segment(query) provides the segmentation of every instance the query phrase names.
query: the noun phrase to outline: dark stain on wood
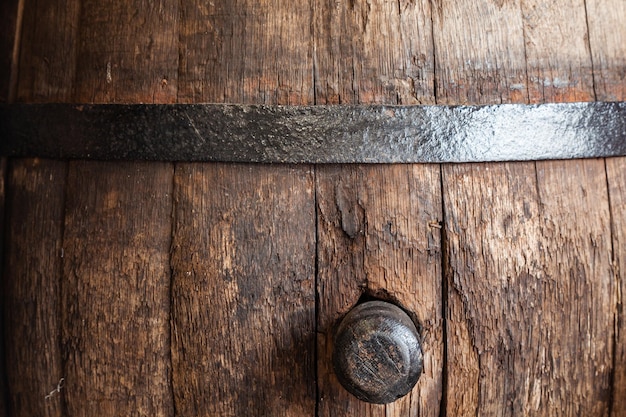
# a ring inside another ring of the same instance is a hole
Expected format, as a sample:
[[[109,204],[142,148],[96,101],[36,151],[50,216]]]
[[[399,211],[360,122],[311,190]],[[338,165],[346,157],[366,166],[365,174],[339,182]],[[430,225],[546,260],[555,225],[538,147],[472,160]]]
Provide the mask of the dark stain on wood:
[[[62,395],[45,398],[64,375],[60,346],[61,311],[62,307],[60,289],[62,278],[63,247],[62,243],[65,185],[68,165],[62,161],[30,160],[12,160],[9,167],[6,205],[7,217],[11,219],[6,225],[5,263],[3,276],[4,312],[7,376],[10,394],[8,408],[15,417],[36,415],[53,417],[63,415]]]
[[[312,415],[315,409],[315,351],[314,347],[315,291],[315,248],[312,168],[304,166],[256,166],[217,164],[208,165],[180,164],[175,171],[175,206],[172,261],[173,282],[172,290],[173,378],[176,410],[183,415],[198,413],[213,415]]]

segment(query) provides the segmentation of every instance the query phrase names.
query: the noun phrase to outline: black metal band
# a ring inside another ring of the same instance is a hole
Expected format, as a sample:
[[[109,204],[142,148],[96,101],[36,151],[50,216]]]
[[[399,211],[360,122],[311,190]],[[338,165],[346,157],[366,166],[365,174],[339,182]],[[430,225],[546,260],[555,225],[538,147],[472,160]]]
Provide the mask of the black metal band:
[[[110,160],[213,161],[277,163],[386,163],[508,161],[602,157],[626,155],[626,103],[596,103],[472,106],[260,106],[210,104],[134,105],[13,104],[0,106],[0,154],[6,156],[26,156]]]

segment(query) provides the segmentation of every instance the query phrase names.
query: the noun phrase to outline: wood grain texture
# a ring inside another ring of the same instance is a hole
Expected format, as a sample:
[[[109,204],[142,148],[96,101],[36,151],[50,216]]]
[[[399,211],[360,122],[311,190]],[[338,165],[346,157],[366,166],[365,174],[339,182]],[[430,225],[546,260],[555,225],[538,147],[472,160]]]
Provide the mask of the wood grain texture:
[[[435,0],[433,10],[433,36],[435,45],[437,102],[443,104],[495,104],[503,102],[533,102],[594,101],[592,66],[584,0],[570,1],[525,0],[501,1],[486,0],[457,2],[446,0]]]
[[[441,203],[439,167],[435,165],[326,165],[317,168],[318,234],[318,355],[319,416],[326,416],[403,416],[407,415],[438,416],[442,392],[443,334],[440,237]],[[368,404],[358,400],[342,388],[332,370],[331,361],[334,327],[364,294],[398,303],[410,312],[419,324],[424,355],[424,373],[411,393],[394,403],[385,406]]]
[[[447,259],[446,277],[449,290],[447,338],[448,360],[447,415],[595,415],[608,415],[613,347],[613,317],[615,313],[615,290],[610,259],[611,244],[606,179],[602,160],[498,164],[460,165],[444,170],[444,198],[447,244],[444,255]]]
[[[6,344],[9,408],[11,416],[65,416],[64,391],[55,391],[64,375],[60,333],[62,304],[61,299],[63,221],[65,199],[64,194],[68,167],[66,162],[34,159],[13,160],[9,165],[6,236],[6,253],[4,270],[5,290],[4,320],[6,324],[5,337],[12,342]],[[9,100],[32,102],[67,101],[72,100],[79,1],[54,1],[22,0],[18,6],[22,21],[19,42],[20,49],[12,55],[12,82]]]
[[[170,352],[170,284],[169,251],[171,243],[172,183],[173,169],[171,164],[72,162],[69,167],[64,240],[64,272],[62,284],[62,331],[65,368],[65,388],[63,392],[69,416],[90,416],[98,414],[114,416],[141,415],[170,416],[174,413],[170,382],[171,367]]]
[[[25,0],[22,29],[20,58],[16,97],[17,101],[26,102],[41,102],[72,101],[74,81],[77,68],[78,30],[80,18],[80,0]]]
[[[0,296],[0,417],[8,417],[8,407],[9,397],[6,364],[6,356],[5,349],[7,342],[5,331],[4,313],[5,297],[5,272],[0,267],[0,287],[3,295]],[[0,160],[0,263],[4,268],[5,262],[4,242],[5,232],[5,217],[7,166],[8,159],[3,156]]]
[[[602,101],[611,101],[626,100],[626,31],[624,25],[626,21],[626,0],[585,0],[587,11],[587,18],[589,30],[589,40],[593,62],[596,99]]]
[[[594,97],[591,52],[590,53],[586,16],[585,0],[520,0],[523,15],[529,99],[531,103],[556,102],[594,101]]]
[[[9,394],[9,407],[12,416],[62,416],[62,395],[56,395],[46,398],[63,376],[62,358],[59,347],[60,309],[60,281],[62,266],[62,239],[64,204],[64,192],[67,164],[62,162],[28,159],[12,161],[9,168],[9,177],[7,185],[7,209],[5,266],[3,275],[4,317],[6,344],[6,358]]]
[[[15,94],[18,61],[21,33],[21,28],[23,13],[24,0],[5,0],[0,3],[0,14],[1,18],[0,31],[0,103],[14,102]]]
[[[104,2],[95,0],[82,0],[80,19],[74,20],[73,25],[78,25],[80,41],[77,53],[76,90],[75,97],[78,102],[170,103],[176,101],[178,64],[178,2],[137,0],[130,1],[118,0]]]
[[[613,241],[613,267],[618,303],[618,308],[615,319],[615,328],[616,332],[615,339],[613,391],[612,396],[613,400],[611,417],[616,417],[626,415],[626,316],[624,308],[624,300],[626,292],[626,164],[626,158],[611,158],[606,160],[606,165],[612,224],[611,228]]]
[[[65,280],[60,282],[60,243],[62,239],[64,163],[32,160],[12,162],[9,186],[5,296],[6,325],[7,349],[10,406],[15,415],[71,415],[91,412],[173,414],[170,381],[173,373],[177,411],[182,414],[314,414],[315,405],[315,365],[319,374],[319,411],[321,415],[436,414],[442,399],[448,415],[483,414],[576,415],[609,412],[608,382],[613,371],[612,416],[625,415],[626,347],[623,306],[614,299],[624,292],[623,159],[606,160],[611,212],[597,161],[483,165],[443,167],[450,242],[447,249],[448,337],[444,341],[440,277],[439,229],[421,225],[426,216],[441,220],[438,168],[417,166],[319,167],[319,318],[314,322],[314,214],[311,167],[271,167],[182,164],[177,171],[176,236],[173,329],[169,328],[168,198],[160,193],[171,189],[172,166],[159,164],[113,169],[107,164],[73,163],[70,175],[73,218],[66,219]],[[24,0],[23,33],[20,50],[16,97],[19,101],[150,102],[233,102],[279,104],[429,104],[447,104],[564,101],[625,99],[624,0],[456,0],[252,1],[177,2]],[[340,389],[329,367],[331,327],[365,292],[394,299],[417,313],[429,343],[425,374],[411,396],[387,407],[361,404]],[[443,342],[448,341],[447,398],[442,398]],[[121,187],[120,206],[108,208],[104,193]],[[614,268],[608,259],[608,218],[612,218]],[[65,389],[42,403],[62,375],[67,378]],[[407,201],[394,200],[389,190],[410,190]],[[174,339],[175,367],[169,368],[169,337]],[[142,276],[133,259],[153,261]],[[315,364],[313,331],[317,324],[319,361]],[[419,277],[406,282],[403,273]],[[59,304],[60,288],[66,302]]]
[[[493,104],[513,102],[525,102],[527,98],[526,63],[523,23],[519,0],[502,1],[486,0],[433,0],[433,36],[435,47],[437,98],[438,104]]]
[[[314,416],[315,409],[315,224],[313,171],[309,166],[214,164],[178,164],[175,176],[175,219],[172,259],[173,284],[172,288],[173,376],[176,412],[180,415],[233,416],[248,415],[271,416]]]
[[[313,104],[312,46],[311,37],[311,7],[308,1],[276,0],[259,2],[255,0],[217,0],[210,2],[182,1],[180,28],[180,74],[178,100],[183,103],[218,102],[261,104]]]
[[[314,60],[316,103],[321,104],[429,104],[434,102],[434,76],[432,34],[429,0],[410,1],[406,0],[357,0],[341,2],[330,0],[313,0],[315,53]]]

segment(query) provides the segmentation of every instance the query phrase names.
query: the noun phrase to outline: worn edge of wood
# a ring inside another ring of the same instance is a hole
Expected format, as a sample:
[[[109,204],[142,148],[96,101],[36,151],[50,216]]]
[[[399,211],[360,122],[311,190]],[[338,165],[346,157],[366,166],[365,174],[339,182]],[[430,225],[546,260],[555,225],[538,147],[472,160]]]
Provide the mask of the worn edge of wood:
[[[26,104],[0,105],[0,155],[79,159],[249,162],[272,163],[421,163],[512,161],[601,157],[626,155],[626,102],[576,103],[527,105],[513,104],[478,106],[277,106],[201,104],[183,105],[126,105]]]
[[[8,405],[9,403],[9,389],[6,358],[6,344],[8,343],[5,330],[5,313],[4,311],[5,299],[3,294],[0,298],[0,417],[4,417],[9,415]],[[8,159],[4,157],[0,159],[0,288],[4,293],[6,274],[4,270],[5,256],[5,231],[7,220],[5,216]]]
[[[24,0],[11,0],[9,1],[3,1],[0,5],[0,15],[4,24],[1,30],[0,45],[0,102],[5,102],[10,103],[14,101],[17,81],[18,60],[20,48],[22,20],[24,5]]]
[[[626,338],[624,334],[624,312],[623,301],[625,285],[624,274],[626,263],[626,249],[623,242],[626,236],[626,158],[612,158],[605,160],[605,166],[607,178],[607,185],[609,196],[611,230],[612,244],[612,267],[614,278],[617,303],[614,320],[615,331],[613,345],[613,372],[611,377],[612,387],[610,416],[615,417],[626,414]]]

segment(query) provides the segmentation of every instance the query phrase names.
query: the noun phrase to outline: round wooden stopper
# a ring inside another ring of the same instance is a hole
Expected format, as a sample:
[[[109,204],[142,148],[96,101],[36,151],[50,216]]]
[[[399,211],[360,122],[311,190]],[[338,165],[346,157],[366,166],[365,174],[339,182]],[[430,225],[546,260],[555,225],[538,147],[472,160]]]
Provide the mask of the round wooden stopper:
[[[371,301],[358,305],[347,314],[340,324],[335,335],[333,355],[333,364],[337,377],[345,389],[361,400],[373,403],[384,404],[392,402],[407,394],[418,381],[423,369],[423,359],[418,332],[412,320],[402,309],[390,303],[379,301]]]

